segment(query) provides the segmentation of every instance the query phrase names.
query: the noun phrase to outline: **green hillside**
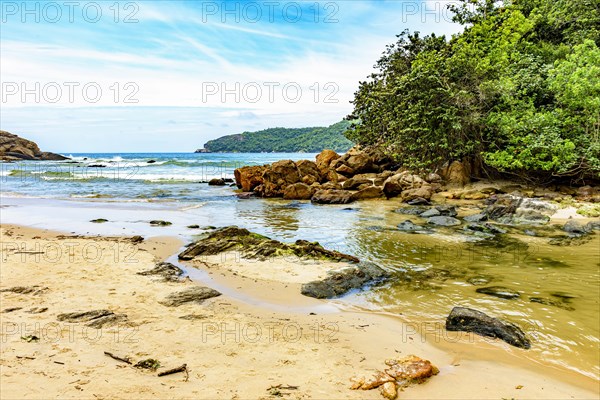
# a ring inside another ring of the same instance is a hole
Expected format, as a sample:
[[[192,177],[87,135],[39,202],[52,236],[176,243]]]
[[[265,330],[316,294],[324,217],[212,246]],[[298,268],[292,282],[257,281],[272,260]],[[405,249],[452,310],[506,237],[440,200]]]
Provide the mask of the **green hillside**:
[[[247,132],[225,136],[208,142],[203,146],[207,151],[214,152],[300,152],[316,153],[326,149],[332,149],[338,152],[345,152],[354,144],[344,136],[344,132],[350,127],[351,121],[342,121],[327,127],[289,128],[271,128],[255,132]]]

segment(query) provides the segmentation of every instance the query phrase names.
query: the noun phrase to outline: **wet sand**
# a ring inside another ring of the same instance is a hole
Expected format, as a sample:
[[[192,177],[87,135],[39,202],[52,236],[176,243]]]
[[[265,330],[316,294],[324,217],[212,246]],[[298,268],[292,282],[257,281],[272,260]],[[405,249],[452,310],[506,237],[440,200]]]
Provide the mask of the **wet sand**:
[[[599,397],[598,381],[565,370],[541,365],[520,356],[524,351],[471,335],[432,337],[426,339],[398,316],[363,312],[345,307],[340,302],[315,300],[299,295],[300,279],[290,279],[290,270],[282,272],[273,265],[259,272],[245,263],[236,269],[216,262],[209,265],[189,264],[205,271],[190,270],[190,275],[202,281],[165,282],[156,277],[137,275],[178,252],[183,242],[169,237],[149,238],[139,245],[122,238],[60,236],[54,232],[2,224],[0,231],[2,247],[1,290],[17,286],[38,286],[39,294],[0,293],[1,342],[0,366],[1,386],[0,397],[8,399],[87,398],[217,398],[222,399],[276,398],[274,385],[292,386],[298,389],[280,389],[285,398],[374,398],[382,398],[378,391],[351,391],[349,378],[383,368],[385,359],[413,354],[432,361],[440,370],[440,374],[421,385],[409,387],[398,398],[577,398],[586,399]],[[128,316],[116,326],[93,329],[82,324],[57,321],[57,314],[105,309]],[[167,307],[159,303],[168,295],[201,284],[215,286],[224,295],[196,304]],[[137,361],[153,357],[162,364],[157,373],[187,363],[189,379],[181,373],[160,377],[154,372],[136,369],[104,355],[105,351]],[[44,313],[30,313],[31,308],[48,308]],[[22,340],[29,335],[37,335],[39,342]]]

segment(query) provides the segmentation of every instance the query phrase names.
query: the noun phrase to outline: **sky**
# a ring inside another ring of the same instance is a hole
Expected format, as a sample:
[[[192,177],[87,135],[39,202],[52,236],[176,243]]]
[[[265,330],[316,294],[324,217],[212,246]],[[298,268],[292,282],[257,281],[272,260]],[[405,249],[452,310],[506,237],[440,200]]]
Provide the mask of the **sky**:
[[[37,142],[43,150],[63,153],[84,152],[186,152],[201,148],[206,141],[225,135],[274,127],[327,126],[340,120],[352,111],[351,101],[360,81],[366,79],[383,50],[404,30],[450,35],[460,31],[446,8],[448,1],[357,0],[335,1],[114,1],[10,1],[0,0],[0,128]]]

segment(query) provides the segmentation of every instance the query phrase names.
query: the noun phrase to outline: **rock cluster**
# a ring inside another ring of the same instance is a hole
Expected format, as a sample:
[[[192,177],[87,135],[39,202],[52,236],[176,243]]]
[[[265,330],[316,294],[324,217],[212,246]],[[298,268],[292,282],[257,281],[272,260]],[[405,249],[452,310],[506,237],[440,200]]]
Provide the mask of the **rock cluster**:
[[[6,161],[29,160],[67,160],[68,158],[58,154],[47,152],[42,152],[36,143],[5,131],[0,131],[0,160]]]
[[[315,161],[303,160],[295,162],[291,160],[281,160],[270,165],[258,166],[249,166],[236,169],[234,174],[237,187],[245,192],[252,192],[261,197],[281,197],[292,200],[310,200],[318,204],[345,204],[358,200],[400,197],[403,201],[427,204],[434,193],[440,191],[442,186],[442,177],[434,173],[421,177],[403,169],[397,169],[391,160],[379,149],[355,147],[345,154],[340,155],[331,150],[324,150],[317,156]],[[449,183],[463,184],[470,179],[463,174],[466,170],[459,161],[451,164],[446,175]]]

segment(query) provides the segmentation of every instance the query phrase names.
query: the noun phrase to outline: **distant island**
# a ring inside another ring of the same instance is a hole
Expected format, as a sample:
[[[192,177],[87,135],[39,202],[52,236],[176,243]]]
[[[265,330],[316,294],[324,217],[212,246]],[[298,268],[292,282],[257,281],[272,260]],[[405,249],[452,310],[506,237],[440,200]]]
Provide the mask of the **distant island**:
[[[326,148],[339,152],[346,152],[355,144],[344,136],[344,132],[351,126],[352,122],[348,121],[341,121],[327,127],[285,128],[271,128],[254,132],[244,132],[240,134],[229,135],[207,142],[203,148],[195,151],[197,153],[220,152],[245,153],[258,152],[296,152],[317,153]]]

